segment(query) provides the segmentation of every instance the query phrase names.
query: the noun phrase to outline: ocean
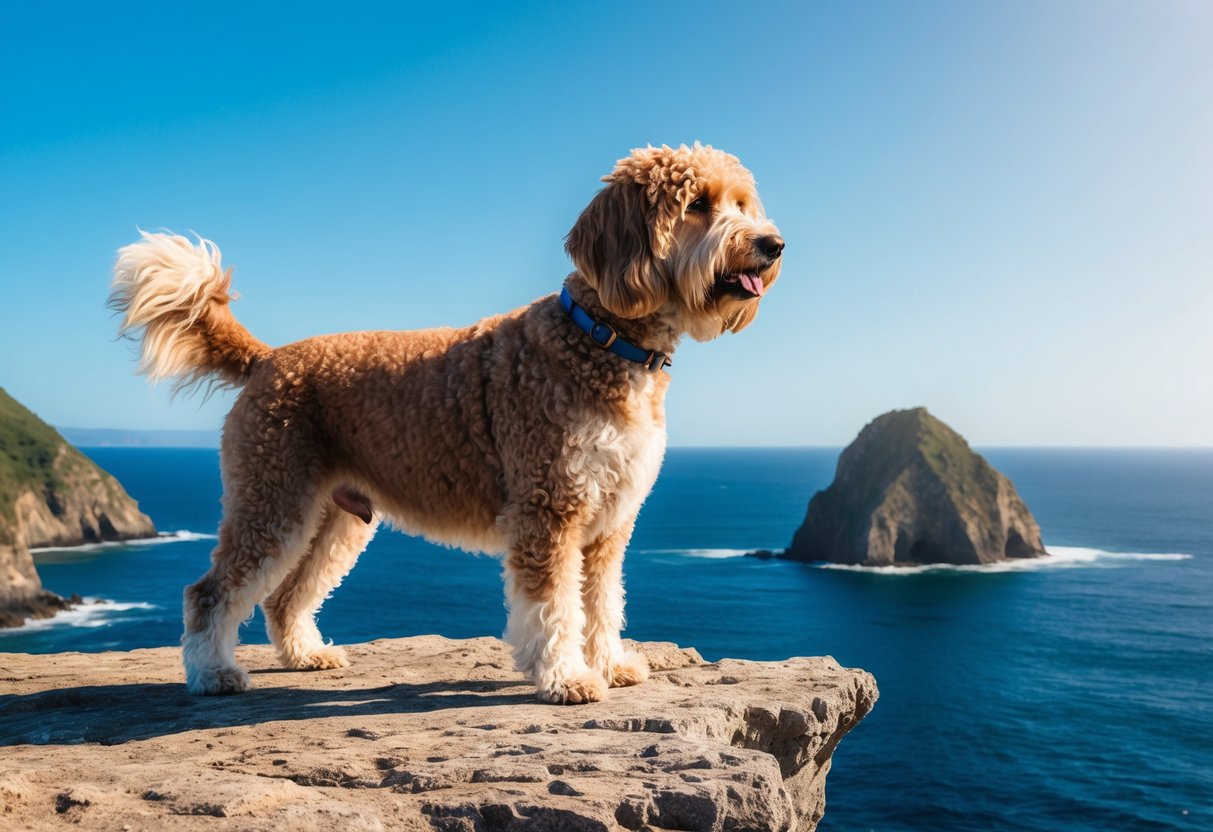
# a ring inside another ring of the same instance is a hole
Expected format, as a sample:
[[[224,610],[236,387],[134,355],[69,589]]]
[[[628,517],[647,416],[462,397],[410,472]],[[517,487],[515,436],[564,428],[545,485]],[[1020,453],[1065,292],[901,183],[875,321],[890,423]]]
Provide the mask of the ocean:
[[[855,569],[743,558],[744,551],[787,546],[812,494],[830,482],[839,449],[672,449],[641,516],[626,561],[629,637],[695,646],[704,656],[775,660],[797,655],[827,655],[875,674],[882,695],[875,709],[838,747],[827,784],[826,830],[1213,830],[1213,450],[986,449],[986,458],[1010,477],[1039,521],[1052,558],[992,568]],[[39,552],[36,560],[47,588],[105,600],[0,636],[0,651],[93,651],[171,645],[179,640],[181,588],[205,572],[219,516],[218,453],[199,449],[92,448],[85,452],[118,477],[162,530],[177,535],[166,542]],[[498,562],[381,530],[350,577],[322,609],[320,629],[338,643],[429,633],[461,637],[501,634],[504,618]],[[257,617],[242,629],[245,642],[266,641]]]

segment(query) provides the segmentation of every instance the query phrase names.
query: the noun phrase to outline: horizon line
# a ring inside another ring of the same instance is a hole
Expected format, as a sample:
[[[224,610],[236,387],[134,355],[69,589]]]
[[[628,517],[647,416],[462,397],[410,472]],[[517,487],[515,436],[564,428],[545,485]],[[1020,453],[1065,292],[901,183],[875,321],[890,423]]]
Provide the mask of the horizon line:
[[[55,429],[77,448],[118,448],[214,450],[220,449],[220,433],[203,428],[88,428],[60,426],[56,424]],[[1212,451],[1213,445],[1083,444],[1038,443],[1010,444],[998,443],[986,444],[969,443],[970,448],[990,450],[1097,450]],[[700,444],[670,445],[666,450],[731,450],[738,451],[785,450],[836,450],[847,448],[851,443],[834,444],[814,443],[800,444],[746,445],[704,445]],[[72,441],[66,436],[70,433],[123,434],[132,439],[159,437],[169,441],[191,435],[199,440],[188,444],[94,443],[87,441]]]

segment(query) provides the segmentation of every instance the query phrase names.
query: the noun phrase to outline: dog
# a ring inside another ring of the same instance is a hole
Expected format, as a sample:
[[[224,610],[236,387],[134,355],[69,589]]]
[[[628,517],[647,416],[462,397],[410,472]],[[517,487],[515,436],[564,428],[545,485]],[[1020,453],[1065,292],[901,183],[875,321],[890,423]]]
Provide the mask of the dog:
[[[223,516],[209,572],[184,591],[183,661],[188,690],[197,694],[237,693],[251,684],[234,655],[240,625],[261,603],[270,639],[283,666],[302,671],[347,666],[344,651],[324,641],[314,620],[320,605],[350,571],[382,521],[442,544],[503,556],[508,613],[506,633],[516,664],[546,702],[572,704],[602,700],[610,687],[639,684],[648,677],[647,661],[620,641],[625,614],[621,564],[639,510],[656,479],[666,448],[664,404],[671,356],[683,335],[702,342],[749,326],[779,273],[784,242],[759,200],[753,177],[735,156],[698,144],[637,149],[617,163],[565,239],[573,267],[560,293],[466,327],[326,335],[272,349],[249,333],[230,312],[231,273],[213,242],[153,232],[118,251],[109,305],[121,314],[120,332],[140,342],[141,370],[153,381],[175,378],[174,390],[217,385],[243,388],[225,421],[222,437]]]

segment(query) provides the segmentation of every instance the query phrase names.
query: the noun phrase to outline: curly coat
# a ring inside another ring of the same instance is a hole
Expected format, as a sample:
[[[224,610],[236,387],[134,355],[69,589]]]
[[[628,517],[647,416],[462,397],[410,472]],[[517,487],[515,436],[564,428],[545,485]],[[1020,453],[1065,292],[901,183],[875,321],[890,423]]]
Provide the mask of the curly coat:
[[[555,295],[470,326],[406,332],[362,332],[316,337],[274,349],[252,336],[230,312],[230,277],[213,242],[145,232],[142,240],[119,250],[110,305],[123,313],[122,331],[142,338],[142,370],[154,380],[173,377],[179,389],[207,382],[244,388],[225,422],[222,443],[223,517],[209,572],[185,591],[183,657],[189,691],[206,694],[243,691],[250,680],[234,659],[239,626],[260,601],[281,663],[295,669],[334,668],[347,664],[342,649],[325,643],[313,619],[321,603],[351,569],[381,519],[437,542],[503,555],[509,617],[506,635],[518,664],[547,702],[572,703],[600,700],[608,687],[640,683],[649,671],[643,658],[623,646],[622,560],[638,510],[655,481],[665,450],[664,399],[670,378],[601,349],[568,318]],[[565,283],[576,302],[634,344],[671,354],[684,333],[703,341],[750,324],[763,294],[778,275],[783,242],[762,209],[750,174],[733,155],[697,145],[638,149],[617,164],[569,234],[566,247],[576,268]]]

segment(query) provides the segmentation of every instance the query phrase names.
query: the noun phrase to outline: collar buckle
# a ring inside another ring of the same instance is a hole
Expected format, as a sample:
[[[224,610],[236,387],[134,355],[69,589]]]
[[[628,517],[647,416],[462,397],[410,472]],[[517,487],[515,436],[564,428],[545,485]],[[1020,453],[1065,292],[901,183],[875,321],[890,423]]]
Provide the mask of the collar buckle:
[[[592,341],[601,349],[609,349],[618,337],[617,331],[609,325],[597,320],[589,330],[588,333]]]
[[[672,366],[672,361],[667,354],[654,351],[650,351],[647,358],[641,365],[650,372],[656,373],[667,367]]]

